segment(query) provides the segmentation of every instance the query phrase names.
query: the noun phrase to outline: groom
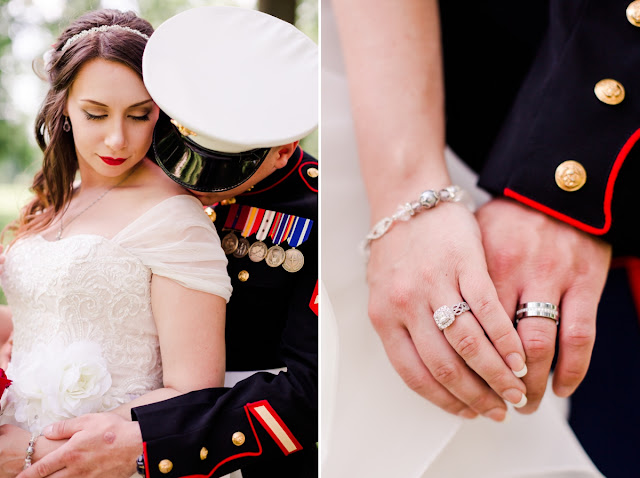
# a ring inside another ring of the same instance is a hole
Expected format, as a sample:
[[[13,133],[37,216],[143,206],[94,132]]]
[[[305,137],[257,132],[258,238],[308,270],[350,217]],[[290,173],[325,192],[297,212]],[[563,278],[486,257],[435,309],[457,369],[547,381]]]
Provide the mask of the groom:
[[[219,204],[206,210],[218,230],[227,256],[234,292],[227,309],[227,387],[195,391],[170,400],[132,409],[133,423],[108,413],[89,415],[53,425],[35,445],[34,466],[18,475],[22,478],[46,476],[62,469],[63,476],[103,476],[128,478],[137,471],[146,477],[221,476],[240,469],[243,478],[274,476],[303,478],[317,476],[317,227],[317,161],[298,148],[298,141],[317,126],[317,47],[310,39],[288,24],[257,11],[224,7],[205,7],[181,13],[161,25],[148,42],[143,61],[145,85],[156,103],[172,118],[173,125],[157,129],[153,140],[157,162],[172,179],[191,190],[206,205]],[[66,444],[42,458],[39,454],[51,439],[71,438]]]

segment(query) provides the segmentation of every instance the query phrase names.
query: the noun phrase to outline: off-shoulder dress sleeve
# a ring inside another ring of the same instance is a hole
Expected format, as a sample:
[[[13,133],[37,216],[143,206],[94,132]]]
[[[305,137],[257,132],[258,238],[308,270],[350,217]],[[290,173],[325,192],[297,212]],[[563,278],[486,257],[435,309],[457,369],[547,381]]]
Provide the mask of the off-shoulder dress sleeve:
[[[143,214],[114,236],[112,240],[140,259],[154,274],[172,279],[184,287],[217,295],[229,301],[233,289],[226,269],[227,259],[221,247],[220,239],[211,221],[196,198],[186,195],[177,195],[162,201]]]

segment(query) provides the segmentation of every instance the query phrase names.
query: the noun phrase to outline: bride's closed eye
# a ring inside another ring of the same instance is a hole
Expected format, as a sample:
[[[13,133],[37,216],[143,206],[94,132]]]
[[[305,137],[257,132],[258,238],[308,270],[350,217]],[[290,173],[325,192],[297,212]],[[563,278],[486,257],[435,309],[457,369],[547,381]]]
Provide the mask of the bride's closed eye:
[[[91,120],[98,120],[106,118],[107,117],[106,113],[105,115],[94,115],[86,111],[83,111],[85,115],[86,119]]]
[[[83,111],[87,120],[101,120],[106,118],[107,116],[106,114],[102,115],[95,115],[90,113],[86,111]],[[133,120],[136,121],[149,121],[149,113],[140,116],[134,115],[129,115],[128,117]]]

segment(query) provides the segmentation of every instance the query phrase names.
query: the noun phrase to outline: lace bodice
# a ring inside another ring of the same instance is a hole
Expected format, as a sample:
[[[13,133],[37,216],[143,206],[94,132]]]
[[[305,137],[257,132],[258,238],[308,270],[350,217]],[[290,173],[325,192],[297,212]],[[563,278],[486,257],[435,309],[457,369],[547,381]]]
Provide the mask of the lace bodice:
[[[111,239],[89,234],[75,235],[51,243],[39,235],[29,236],[16,242],[7,253],[2,284],[13,313],[14,327],[14,344],[11,363],[6,373],[15,382],[8,390],[2,421],[13,422],[35,431],[56,420],[82,414],[109,410],[149,391],[162,387],[162,370],[158,337],[151,309],[151,274],[167,276],[188,287],[230,298],[230,284],[226,271],[226,259],[219,245],[218,236],[197,200],[188,196],[177,196],[159,203]]]

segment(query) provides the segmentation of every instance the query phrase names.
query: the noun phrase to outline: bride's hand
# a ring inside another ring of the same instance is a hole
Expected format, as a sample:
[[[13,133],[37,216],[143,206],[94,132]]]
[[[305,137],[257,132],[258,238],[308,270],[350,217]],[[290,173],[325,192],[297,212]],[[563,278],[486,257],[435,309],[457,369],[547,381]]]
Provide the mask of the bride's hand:
[[[11,425],[2,425],[0,428],[0,478],[13,478],[21,471],[25,463],[26,452],[30,437],[30,433],[18,427]]]
[[[471,418],[479,413],[498,421],[504,419],[506,411],[504,400],[521,405],[525,402],[526,386],[514,373],[526,373],[523,347],[510,319],[499,302],[496,291],[489,277],[478,226],[473,214],[460,205],[443,203],[433,209],[419,213],[406,222],[397,222],[387,234],[372,243],[367,275],[370,288],[369,314],[395,369],[412,389],[448,412]],[[469,304],[471,311],[462,313],[449,327],[440,332],[433,318],[434,311],[445,305],[450,307],[464,301]]]

